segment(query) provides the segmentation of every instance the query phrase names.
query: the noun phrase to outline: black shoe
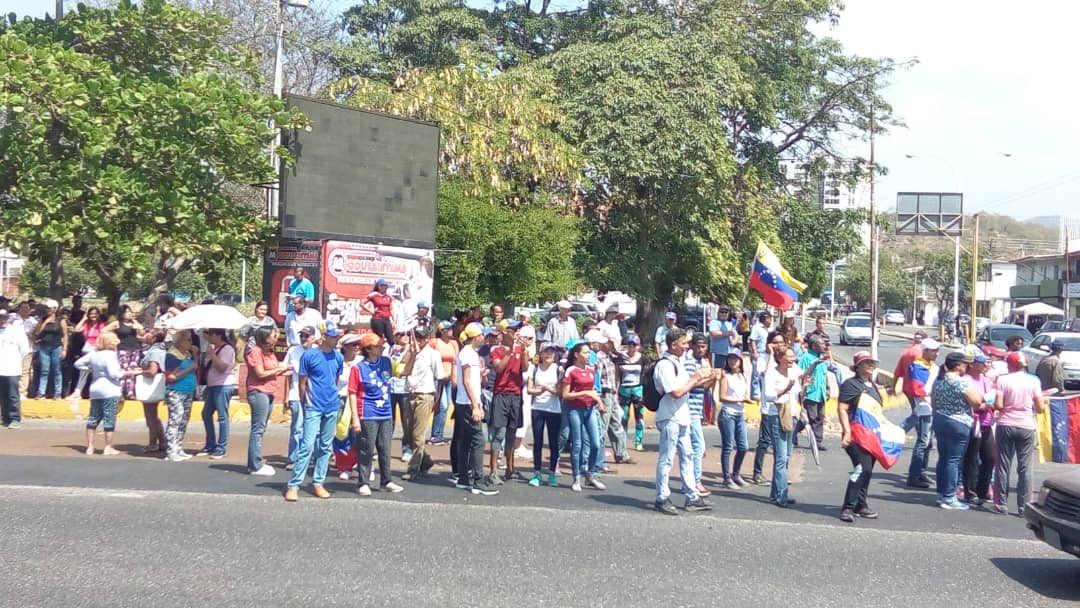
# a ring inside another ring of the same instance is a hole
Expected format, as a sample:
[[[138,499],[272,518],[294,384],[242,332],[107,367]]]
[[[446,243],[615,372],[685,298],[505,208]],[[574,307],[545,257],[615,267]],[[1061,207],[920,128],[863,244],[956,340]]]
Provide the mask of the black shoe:
[[[471,488],[471,493],[475,495],[494,496],[498,494],[500,491],[485,480],[473,484]]]
[[[925,489],[930,489],[931,485],[928,481],[920,479],[914,480],[907,480],[907,486],[910,487]]]
[[[827,447],[822,443],[820,441],[817,445],[817,448],[819,452],[827,451]]]
[[[695,499],[687,499],[684,509],[688,512],[693,512],[708,511],[712,509],[711,505],[705,502],[703,498],[699,497]]]
[[[849,509],[844,508],[839,515],[839,519],[847,523],[852,523],[856,520],[853,512]]]
[[[867,507],[860,508],[855,513],[858,517],[866,519],[876,519],[880,516],[877,512],[872,510]]]
[[[796,500],[789,497],[783,502],[776,502],[777,506],[782,508],[786,508],[792,505],[796,504]]]
[[[663,500],[665,501],[653,503],[656,510],[664,514],[669,515],[677,516],[679,514],[677,509],[669,499]]]
[[[767,486],[771,485],[771,481],[763,477],[759,476],[754,476],[751,481],[751,484],[759,486]]]

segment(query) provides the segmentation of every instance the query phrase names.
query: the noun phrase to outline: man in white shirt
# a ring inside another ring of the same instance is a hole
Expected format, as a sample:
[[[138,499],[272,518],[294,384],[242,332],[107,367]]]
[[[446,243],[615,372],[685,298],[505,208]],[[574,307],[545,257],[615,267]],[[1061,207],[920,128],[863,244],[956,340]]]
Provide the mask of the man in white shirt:
[[[542,336],[542,344],[553,344],[563,350],[569,341],[580,339],[576,320],[569,316],[572,306],[570,302],[565,300],[560,300],[557,304],[558,312],[557,316],[549,320]]]
[[[429,325],[415,328],[415,337],[401,360],[407,380],[408,395],[402,427],[403,436],[407,442],[412,454],[409,461],[407,471],[402,478],[407,481],[413,481],[427,474],[434,464],[430,455],[426,453],[426,441],[429,436],[437,382],[444,378],[440,352],[432,344],[432,331]]]
[[[2,426],[11,429],[21,428],[21,405],[19,387],[20,379],[23,374],[23,360],[31,351],[27,336],[22,327],[17,324],[12,324],[7,310],[0,309],[0,409]]]
[[[689,338],[683,330],[673,327],[665,335],[667,350],[654,367],[656,386],[663,395],[656,413],[656,425],[660,433],[659,448],[656,475],[656,495],[655,508],[662,513],[669,515],[678,515],[678,511],[670,500],[668,482],[674,453],[678,453],[683,493],[686,497],[685,509],[690,512],[711,510],[711,506],[698,494],[693,473],[693,453],[690,436],[691,415],[688,403],[690,391],[696,388],[706,386],[713,382],[713,369],[700,369],[692,376],[684,369],[683,358],[689,347]]]
[[[670,311],[665,314],[665,323],[656,329],[654,337],[654,343],[657,353],[661,354],[665,354],[669,348],[666,339],[667,334],[672,330],[676,328],[677,315],[674,311]]]
[[[483,325],[474,321],[465,327],[459,341],[464,345],[458,356],[455,367],[455,377],[457,388],[455,403],[455,440],[452,448],[457,448],[457,480],[454,484],[460,489],[469,489],[472,494],[490,496],[498,494],[498,490],[487,481],[483,474],[483,458],[486,439],[484,428],[485,413],[482,401],[482,361],[477,351],[483,344],[485,339]]]
[[[602,333],[613,346],[616,351],[621,348],[623,339],[618,320],[619,311],[617,305],[614,304],[605,311],[603,320],[597,324],[596,328]]]
[[[758,399],[760,395],[764,377],[768,364],[769,353],[767,343],[772,323],[772,314],[766,311],[759,314],[759,322],[751,328],[749,339],[749,346],[752,368],[751,399]]]
[[[301,344],[300,330],[305,327],[312,327],[316,328],[314,339],[317,343],[321,338],[320,328],[324,322],[322,315],[316,310],[309,307],[307,299],[303,296],[295,296],[292,300],[294,309],[286,316],[285,327],[287,342],[290,347]]]

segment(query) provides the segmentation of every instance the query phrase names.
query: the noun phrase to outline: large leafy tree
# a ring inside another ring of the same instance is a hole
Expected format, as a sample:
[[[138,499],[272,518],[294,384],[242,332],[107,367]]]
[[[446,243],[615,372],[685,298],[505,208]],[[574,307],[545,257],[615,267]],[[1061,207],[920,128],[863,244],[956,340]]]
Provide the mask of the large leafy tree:
[[[82,7],[62,21],[24,19],[0,33],[0,240],[17,252],[40,256],[59,250],[74,253],[99,276],[111,306],[116,306],[122,291],[147,267],[153,268],[155,289],[166,289],[183,270],[192,267],[208,270],[236,257],[250,254],[273,233],[273,225],[229,189],[233,184],[271,183],[276,176],[265,150],[275,136],[269,122],[300,126],[303,118],[289,114],[280,101],[245,87],[232,74],[247,70],[253,78],[251,55],[222,51],[223,18],[153,0],[137,7],[125,1],[109,11]]]

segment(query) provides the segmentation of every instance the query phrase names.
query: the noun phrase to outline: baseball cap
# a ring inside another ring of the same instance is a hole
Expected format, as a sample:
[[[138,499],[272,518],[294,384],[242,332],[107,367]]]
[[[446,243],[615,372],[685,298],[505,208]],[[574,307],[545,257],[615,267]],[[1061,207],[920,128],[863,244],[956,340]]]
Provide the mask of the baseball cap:
[[[447,329],[451,329],[453,327],[453,323],[449,320],[445,320],[441,322],[440,321],[439,328],[443,330]]]
[[[613,305],[609,307],[604,311],[605,316],[609,314],[619,314],[619,311],[617,305]]]
[[[324,325],[325,328],[323,332],[325,336],[333,338],[334,337],[339,337],[344,334],[334,321],[326,321]]]
[[[360,336],[359,340],[361,348],[366,348],[381,345],[383,341],[381,337],[374,333],[367,333]]]
[[[973,353],[972,362],[978,363],[985,364],[989,363],[989,359],[984,353],[980,352]]]
[[[517,313],[519,317],[521,317],[525,319],[530,319],[532,315],[531,315],[530,311],[526,310],[522,310]]]
[[[299,334],[311,336],[315,335],[318,331],[316,327],[312,326],[306,326],[299,330]]]
[[[859,351],[854,354],[851,368],[853,371],[857,369],[859,365],[865,362],[872,362],[876,364],[880,361],[876,360],[869,351]]]
[[[428,304],[425,300],[421,300],[416,303],[417,308],[430,308]]]
[[[427,339],[431,337],[433,332],[431,326],[419,326],[413,330],[416,337],[422,339]]]
[[[945,362],[946,366],[954,365],[959,362],[968,362],[967,355],[964,353],[959,351],[949,352],[946,357]]]
[[[932,339],[925,339],[921,344],[922,350],[939,350],[941,347],[941,343],[936,340]]]
[[[474,322],[468,324],[461,333],[459,337],[460,341],[464,342],[468,340],[479,336],[484,335],[484,329],[481,324]]]
[[[691,345],[704,344],[708,343],[705,333],[694,333],[691,339]]]
[[[562,309],[569,310],[573,307],[570,302],[566,300],[561,300],[557,302],[557,308]]]
[[[673,312],[674,311],[670,311],[665,314],[665,319],[670,320],[677,320],[677,313]]]
[[[375,287],[384,286],[389,286],[389,282],[385,279],[384,278],[380,278],[375,281]]]
[[[641,340],[639,336],[635,333],[631,333],[625,338],[624,343],[629,344],[641,345]]]
[[[500,322],[499,326],[502,329],[516,330],[522,326],[522,324],[520,321],[511,319],[505,319]]]
[[[343,336],[339,342],[339,346],[345,346],[353,344],[361,341],[361,336],[357,334],[347,334]]]
[[[584,337],[584,341],[591,343],[608,343],[608,338],[600,330],[594,329],[587,332]]]

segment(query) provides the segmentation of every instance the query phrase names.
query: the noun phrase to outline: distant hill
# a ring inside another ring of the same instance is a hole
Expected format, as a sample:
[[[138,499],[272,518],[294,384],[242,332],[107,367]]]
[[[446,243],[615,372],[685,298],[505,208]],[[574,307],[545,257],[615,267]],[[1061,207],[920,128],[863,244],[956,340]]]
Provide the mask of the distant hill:
[[[1059,230],[1056,222],[1050,225],[1019,220],[1006,215],[983,212],[980,216],[980,248],[990,260],[1010,260],[1025,256],[1058,252],[1059,244]],[[953,250],[953,241],[948,238],[897,236],[892,225],[883,229],[882,242],[883,249],[893,251],[904,265],[916,265],[926,250]],[[964,221],[963,237],[966,249],[970,247],[973,234],[973,219],[968,215]]]

